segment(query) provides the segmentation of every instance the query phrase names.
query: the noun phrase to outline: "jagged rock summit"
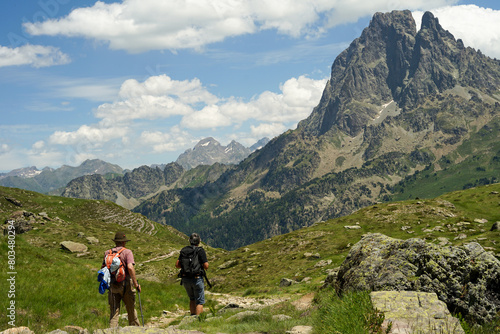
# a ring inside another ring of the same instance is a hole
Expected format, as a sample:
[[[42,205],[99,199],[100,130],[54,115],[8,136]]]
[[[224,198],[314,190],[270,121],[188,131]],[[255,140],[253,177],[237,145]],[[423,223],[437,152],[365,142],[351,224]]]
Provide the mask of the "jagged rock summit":
[[[264,146],[270,139],[264,138],[262,139],[251,147],[247,148],[233,140],[226,146],[222,146],[218,141],[211,137],[207,137],[198,142],[193,149],[189,149],[180,155],[176,161],[180,165],[185,169],[188,170],[199,165],[213,165],[214,163],[229,164],[235,164],[241,161],[254,151]]]
[[[381,107],[394,103],[404,112],[423,104],[429,95],[442,93],[457,86],[480,89],[492,94],[497,93],[500,82],[500,73],[497,61],[489,58],[471,48],[466,48],[461,40],[456,40],[451,33],[441,27],[438,20],[430,11],[423,15],[421,28],[418,32],[411,12],[406,10],[375,14],[369,26],[365,28],[361,36],[352,42],[350,46],[339,55],[333,63],[331,77],[325,89],[320,103],[306,121],[302,121],[299,126],[313,135],[323,135],[334,127],[354,136],[358,135],[363,129],[379,116]]]

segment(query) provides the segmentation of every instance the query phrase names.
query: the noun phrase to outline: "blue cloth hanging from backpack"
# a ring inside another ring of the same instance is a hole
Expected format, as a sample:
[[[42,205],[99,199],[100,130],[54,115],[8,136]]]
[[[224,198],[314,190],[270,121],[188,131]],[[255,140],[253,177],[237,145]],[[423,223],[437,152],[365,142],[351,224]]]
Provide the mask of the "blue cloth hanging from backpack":
[[[99,290],[100,294],[104,294],[107,289],[109,289],[110,285],[111,277],[109,270],[107,267],[105,267],[98,271],[98,275],[97,279],[99,283],[100,281]]]

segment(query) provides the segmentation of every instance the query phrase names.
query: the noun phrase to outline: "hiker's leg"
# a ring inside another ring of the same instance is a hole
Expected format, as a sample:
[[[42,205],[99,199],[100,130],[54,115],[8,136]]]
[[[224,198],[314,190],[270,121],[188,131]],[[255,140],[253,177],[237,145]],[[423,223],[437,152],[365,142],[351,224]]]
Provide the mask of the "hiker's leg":
[[[110,326],[111,328],[118,327],[120,310],[121,296],[119,293],[112,293],[111,290],[108,293],[108,301],[110,308]]]
[[[125,304],[128,316],[128,321],[130,326],[140,326],[140,325],[135,307],[135,299],[136,291],[134,287],[132,290],[132,280],[130,279],[131,280],[127,283],[125,295],[124,294],[123,300]]]
[[[196,301],[194,300],[190,300],[190,313],[191,315],[195,315],[197,314],[196,311],[196,306],[197,308]]]
[[[203,278],[197,278],[195,284],[195,301],[196,305],[195,310],[195,314],[198,315],[202,313],[203,311],[203,306],[205,302],[204,289],[204,285]]]
[[[196,312],[196,305],[195,284],[195,279],[189,278],[182,278],[182,284],[184,287],[188,296],[190,301],[189,305],[190,309],[190,314],[195,316]]]

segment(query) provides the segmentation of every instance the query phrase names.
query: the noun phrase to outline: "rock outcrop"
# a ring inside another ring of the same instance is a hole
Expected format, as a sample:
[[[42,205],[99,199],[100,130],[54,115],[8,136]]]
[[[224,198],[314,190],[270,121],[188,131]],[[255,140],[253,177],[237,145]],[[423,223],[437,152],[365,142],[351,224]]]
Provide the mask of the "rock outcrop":
[[[487,252],[477,243],[470,243],[459,247],[439,245],[428,243],[421,239],[397,240],[378,233],[366,234],[358,243],[353,246],[339,271],[336,284],[339,291],[358,290],[384,291],[386,290],[432,292],[436,293],[439,299],[445,303],[452,314],[459,314],[473,321],[480,323],[490,321],[500,309],[500,261],[491,254]]]
[[[459,319],[452,316],[446,306],[446,304],[438,299],[436,293],[431,293],[408,291],[377,291],[370,294],[371,300],[375,309],[384,313],[385,320],[382,326],[385,330],[391,325],[391,334],[430,333],[453,334],[466,334],[461,326]]]

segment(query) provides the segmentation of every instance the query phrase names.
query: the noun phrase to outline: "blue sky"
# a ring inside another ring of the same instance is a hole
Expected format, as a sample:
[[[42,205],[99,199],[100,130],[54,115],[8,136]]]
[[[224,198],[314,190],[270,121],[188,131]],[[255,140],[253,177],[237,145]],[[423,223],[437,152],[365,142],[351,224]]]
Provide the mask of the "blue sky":
[[[87,0],[3,0],[0,7],[0,173],[27,166],[47,167],[76,166],[86,159],[98,158],[128,168],[175,161],[179,154],[194,146],[200,139],[211,136],[225,146],[233,139],[249,147],[264,136],[271,138],[296,127],[297,123],[308,116],[319,101],[335,57],[360,35],[374,13],[400,9],[411,9],[418,23],[423,12],[430,10],[438,17],[443,27],[472,47],[491,57],[500,58],[500,3],[496,1],[420,0],[354,0],[350,1],[330,0],[164,0],[91,1]]]

